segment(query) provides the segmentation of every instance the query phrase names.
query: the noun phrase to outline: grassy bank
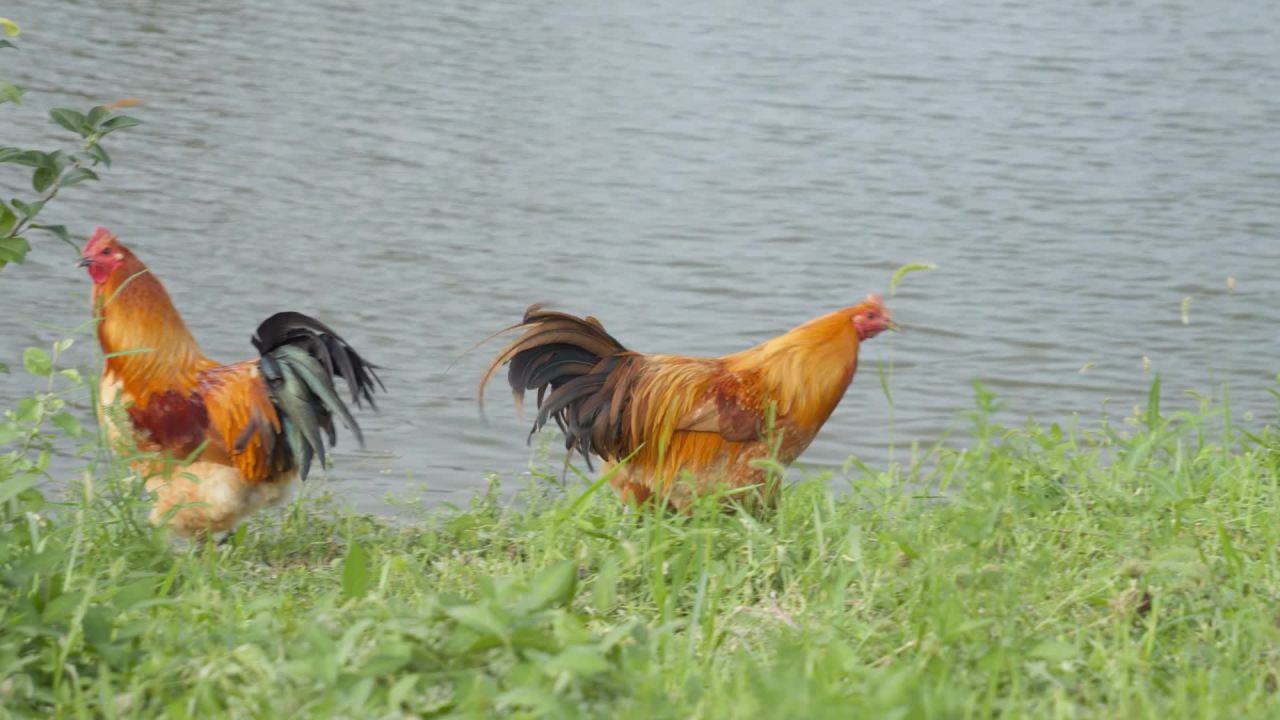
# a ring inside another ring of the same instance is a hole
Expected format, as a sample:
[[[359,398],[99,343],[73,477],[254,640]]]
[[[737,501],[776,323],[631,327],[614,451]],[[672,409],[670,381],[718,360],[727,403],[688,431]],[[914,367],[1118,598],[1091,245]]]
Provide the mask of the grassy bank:
[[[623,512],[610,493],[536,486],[511,505],[490,492],[465,510],[438,512],[395,525],[345,513],[318,499],[257,519],[224,546],[177,547],[141,522],[142,508],[108,464],[54,520],[32,489],[6,500],[0,551],[0,714],[10,716],[329,717],[475,716],[610,717],[1097,717],[1272,716],[1280,677],[1280,504],[1276,499],[1280,436],[1234,428],[1221,408],[1206,403],[1200,413],[1163,416],[1154,404],[1143,416],[1081,428],[994,426],[981,408],[948,449],[921,450],[911,463],[882,472],[854,468],[849,493],[832,493],[823,477],[792,486],[775,516],[761,520],[704,508],[689,517]]]

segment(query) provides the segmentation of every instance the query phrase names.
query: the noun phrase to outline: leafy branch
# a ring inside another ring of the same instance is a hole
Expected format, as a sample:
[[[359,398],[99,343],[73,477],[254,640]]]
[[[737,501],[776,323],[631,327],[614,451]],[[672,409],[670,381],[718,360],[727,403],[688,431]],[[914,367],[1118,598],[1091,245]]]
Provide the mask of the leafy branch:
[[[94,168],[111,166],[111,157],[101,142],[109,133],[139,125],[142,121],[129,116],[116,114],[114,110],[136,104],[132,99],[107,105],[95,106],[86,113],[68,108],[56,108],[49,112],[53,123],[79,136],[80,141],[76,149],[45,151],[0,145],[0,163],[11,163],[32,168],[31,185],[38,197],[30,202],[13,197],[7,202],[0,198],[0,269],[11,263],[22,263],[31,248],[23,234],[30,230],[40,230],[50,233],[75,248],[64,225],[35,223],[47,203],[56,197],[62,189],[99,178]],[[0,78],[0,103],[20,104],[24,90]],[[16,23],[0,17],[0,34],[15,38],[20,31]],[[0,37],[0,49],[17,47],[12,41]]]

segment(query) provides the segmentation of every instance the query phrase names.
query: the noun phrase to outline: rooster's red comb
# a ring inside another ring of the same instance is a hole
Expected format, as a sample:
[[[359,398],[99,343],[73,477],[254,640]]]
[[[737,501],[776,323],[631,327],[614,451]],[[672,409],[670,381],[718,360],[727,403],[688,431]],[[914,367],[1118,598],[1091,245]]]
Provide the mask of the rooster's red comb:
[[[115,240],[115,236],[106,227],[97,226],[85,246],[86,253],[91,250],[102,244]]]

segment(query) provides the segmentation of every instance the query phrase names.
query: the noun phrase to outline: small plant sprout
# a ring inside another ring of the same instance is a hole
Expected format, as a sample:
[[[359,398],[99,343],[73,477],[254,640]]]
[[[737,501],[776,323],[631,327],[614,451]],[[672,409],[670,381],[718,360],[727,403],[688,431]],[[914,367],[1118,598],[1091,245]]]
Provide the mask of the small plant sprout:
[[[930,271],[936,269],[936,264],[928,263],[909,263],[903,265],[896,270],[891,277],[890,290],[890,296],[896,295],[896,290],[903,278],[912,273],[924,271]]]

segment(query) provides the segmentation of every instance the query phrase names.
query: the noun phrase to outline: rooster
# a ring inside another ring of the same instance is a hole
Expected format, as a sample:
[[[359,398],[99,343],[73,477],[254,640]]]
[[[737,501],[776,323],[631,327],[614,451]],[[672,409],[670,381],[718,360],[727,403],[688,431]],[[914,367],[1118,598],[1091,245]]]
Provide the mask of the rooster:
[[[524,331],[496,356],[480,381],[480,407],[483,414],[485,387],[502,365],[509,365],[508,378],[518,410],[522,408],[525,391],[537,389],[538,412],[529,437],[553,418],[565,435],[567,453],[580,452],[590,468],[592,454],[605,459],[605,471],[614,470],[610,482],[624,501],[642,503],[655,496],[678,510],[718,488],[752,488],[756,496],[739,499],[774,503],[777,489],[757,460],[772,458],[787,466],[805,450],[841,400],[856,373],[860,343],[896,326],[878,295],[869,295],[862,303],[824,315],[750,349],[715,359],[638,353],[625,348],[593,317],[581,318],[531,305],[520,324],[507,329]]]
[[[173,531],[186,538],[231,530],[244,517],[282,501],[295,478],[306,480],[313,458],[325,461],[325,436],[330,447],[337,441],[333,421],[335,414],[363,446],[361,429],[334,387],[334,376],[345,379],[357,409],[365,402],[374,407],[375,366],[365,360],[328,326],[301,313],[281,312],[261,323],[252,340],[261,357],[225,366],[205,357],[162,285],[137,256],[105,228],[98,227],[86,244],[80,262],[92,279],[98,339],[106,359],[99,391],[99,420],[117,448],[137,447],[132,464],[156,499],[149,519],[158,524],[167,518]]]

